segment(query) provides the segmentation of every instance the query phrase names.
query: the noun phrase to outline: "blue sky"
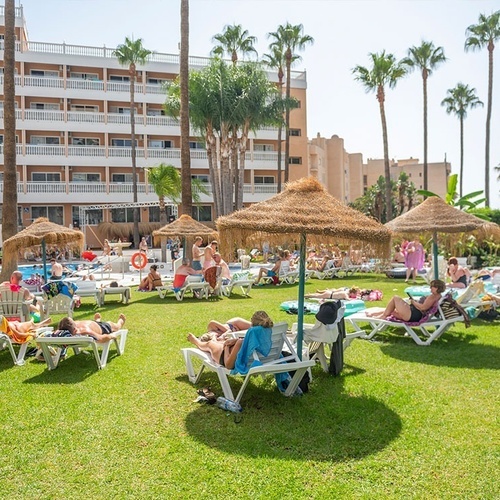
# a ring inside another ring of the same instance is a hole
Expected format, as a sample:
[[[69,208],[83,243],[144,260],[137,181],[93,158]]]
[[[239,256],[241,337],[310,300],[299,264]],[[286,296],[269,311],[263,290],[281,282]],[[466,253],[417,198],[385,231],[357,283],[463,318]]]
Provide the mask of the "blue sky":
[[[484,164],[488,58],[487,51],[465,53],[463,49],[466,27],[477,22],[480,13],[489,14],[500,8],[499,0],[190,0],[190,54],[207,56],[212,48],[212,36],[222,31],[226,24],[240,24],[258,39],[257,49],[260,55],[267,51],[268,44],[267,33],[286,22],[304,24],[304,31],[315,39],[315,43],[304,51],[296,69],[307,69],[308,89],[308,137],[338,135],[344,139],[346,150],[351,153],[361,152],[364,158],[383,158],[383,149],[378,104],[373,94],[366,94],[360,84],[353,80],[351,70],[356,64],[369,65],[368,53],[385,50],[401,58],[405,56],[408,48],[426,40],[443,47],[449,61],[437,69],[430,79],[428,88],[429,162],[443,161],[445,154],[455,173],[459,171],[459,121],[448,115],[440,104],[447,91],[461,81],[475,88],[485,107],[470,111],[465,124],[465,158],[464,193],[484,189]],[[180,0],[23,0],[30,40],[114,47],[123,42],[125,36],[143,37],[146,48],[160,52],[178,53]],[[422,105],[422,82],[420,74],[416,72],[408,76],[387,93],[386,107],[390,157],[396,159],[413,157],[423,160]],[[500,42],[496,48],[491,135],[490,166],[500,165]],[[491,206],[500,208],[500,184],[496,179],[497,173],[491,170]]]

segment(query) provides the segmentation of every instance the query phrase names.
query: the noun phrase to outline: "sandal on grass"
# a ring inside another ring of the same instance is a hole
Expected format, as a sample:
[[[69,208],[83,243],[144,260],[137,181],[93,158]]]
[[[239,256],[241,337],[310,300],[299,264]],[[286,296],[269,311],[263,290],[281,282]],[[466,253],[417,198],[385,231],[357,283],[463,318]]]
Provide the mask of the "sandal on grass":
[[[197,391],[199,395],[204,397],[207,401],[209,404],[213,404],[216,402],[216,398],[215,394],[212,391],[210,387],[206,387],[202,389],[200,389]]]

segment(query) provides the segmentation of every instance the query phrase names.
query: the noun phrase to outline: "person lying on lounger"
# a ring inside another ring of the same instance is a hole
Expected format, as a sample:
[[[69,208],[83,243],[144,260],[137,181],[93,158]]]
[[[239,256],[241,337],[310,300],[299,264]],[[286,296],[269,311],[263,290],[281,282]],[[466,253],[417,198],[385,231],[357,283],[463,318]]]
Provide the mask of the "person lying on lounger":
[[[339,288],[328,288],[324,290],[318,290],[314,293],[309,293],[305,295],[305,298],[328,299],[335,299],[348,300],[352,294],[351,292],[353,291],[355,297],[356,296],[357,290],[350,289],[345,287]]]
[[[252,322],[239,317],[235,317],[228,320],[224,323],[214,320],[210,321],[207,326],[207,332],[200,337],[200,341],[217,340],[225,340],[224,334],[229,334],[235,332],[242,331],[246,330],[252,326]]]
[[[8,335],[11,340],[18,343],[24,343],[35,337],[35,330],[42,327],[47,326],[51,323],[51,318],[48,318],[37,324],[34,323],[33,319],[25,322],[15,321],[8,321],[4,316],[0,321],[0,332]]]
[[[209,353],[215,362],[229,369],[233,369],[235,365],[236,359],[244,339],[211,340],[207,341],[203,341],[194,336],[191,332],[186,339],[201,350]],[[251,318],[251,326],[261,326],[265,328],[273,328],[273,322],[265,311],[256,311]]]
[[[115,332],[123,328],[126,318],[124,314],[120,314],[117,322],[105,322],[101,320],[101,315],[96,313],[93,320],[82,320],[76,321],[68,317],[62,318],[58,325],[58,330],[54,332],[54,336],[57,336],[58,332],[62,332],[66,331],[75,336],[78,335],[85,335],[93,337],[98,342],[107,342],[111,339],[115,339],[114,331]]]
[[[433,307],[440,299],[442,293],[446,290],[446,286],[444,282],[440,280],[433,280],[430,284],[431,292],[422,303],[410,298],[409,303],[398,296],[394,296],[383,311],[366,312],[366,316],[375,318],[386,319],[390,316],[405,322],[416,322],[420,321],[427,311]]]

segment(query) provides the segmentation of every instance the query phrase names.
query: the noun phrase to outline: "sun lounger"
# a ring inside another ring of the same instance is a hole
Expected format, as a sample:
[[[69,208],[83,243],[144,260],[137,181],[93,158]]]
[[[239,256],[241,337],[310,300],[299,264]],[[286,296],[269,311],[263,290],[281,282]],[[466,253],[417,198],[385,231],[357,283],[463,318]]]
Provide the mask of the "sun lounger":
[[[208,299],[211,289],[210,284],[202,280],[202,276],[188,276],[183,287],[179,289],[169,285],[158,287],[157,288],[160,298],[165,298],[168,293],[172,292],[178,301],[182,301],[186,293],[192,293],[197,298],[201,299],[206,298]]]
[[[371,339],[376,335],[390,327],[404,329],[406,335],[410,336],[418,345],[428,346],[450,328],[455,322],[464,320],[463,316],[455,316],[447,319],[441,307],[445,297],[442,297],[440,301],[417,323],[410,323],[392,319],[373,318],[366,315],[371,309],[353,315],[346,318],[346,321],[350,323],[354,328],[356,332],[346,334],[346,339],[347,345],[351,343],[354,338]],[[368,333],[358,325],[361,323],[368,323],[371,329]]]
[[[58,365],[64,348],[72,348],[76,356],[83,349],[89,349],[96,361],[99,370],[106,366],[110,349],[113,344],[116,346],[117,354],[120,355],[124,354],[126,340],[128,332],[127,328],[114,332],[116,339],[111,339],[107,342],[98,343],[93,337],[87,336],[56,337],[48,336],[40,337],[36,339],[37,344],[41,347],[45,361],[49,370],[54,370]],[[51,351],[51,347],[56,350],[54,355]]]
[[[277,323],[272,329],[272,345],[270,353],[266,356],[260,356],[255,352],[249,362],[260,361],[259,365],[250,367],[241,387],[235,398],[229,382],[230,370],[213,361],[210,354],[197,348],[185,348],[181,350],[183,355],[187,370],[189,381],[194,384],[198,383],[205,368],[217,373],[225,397],[239,403],[250,380],[253,375],[265,375],[296,371],[285,392],[285,396],[293,396],[301,380],[308,368],[314,366],[315,362],[310,360],[301,361],[297,355],[286,335],[288,324],[284,323]],[[197,374],[195,370],[194,360],[201,366]],[[285,357],[280,357],[283,350],[289,351],[289,355]]]

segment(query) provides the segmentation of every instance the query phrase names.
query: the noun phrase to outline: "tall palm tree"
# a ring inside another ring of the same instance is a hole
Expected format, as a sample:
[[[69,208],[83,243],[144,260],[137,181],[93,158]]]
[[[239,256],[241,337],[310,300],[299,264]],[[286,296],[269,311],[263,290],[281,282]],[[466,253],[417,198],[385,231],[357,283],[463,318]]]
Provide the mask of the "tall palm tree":
[[[303,34],[303,24],[293,25],[287,22],[285,25],[280,25],[276,32],[269,33],[268,36],[275,40],[271,43],[271,47],[275,45],[280,46],[285,49],[286,73],[286,97],[288,102],[290,101],[291,91],[291,67],[293,63],[301,59],[297,52],[305,49],[306,45],[314,43],[314,39],[311,36]],[[287,105],[285,113],[285,129],[286,133],[285,142],[285,182],[288,182],[289,176],[290,140],[289,130],[290,126],[290,109]]]
[[[182,189],[182,213],[191,215],[192,208],[191,174],[189,141],[190,133],[189,110],[189,0],[181,0],[181,35],[180,58],[180,71],[179,75],[180,81],[180,118],[181,140],[181,167]]]
[[[463,195],[463,182],[464,160],[464,120],[467,116],[467,109],[473,109],[479,106],[483,106],[483,102],[477,97],[475,88],[471,88],[467,85],[459,82],[454,88],[448,89],[446,98],[441,103],[441,105],[446,107],[446,112],[449,114],[454,114],[460,119],[460,184],[459,193],[461,198]]]
[[[490,188],[490,160],[489,156],[490,152],[490,129],[492,110],[493,72],[493,59],[494,43],[500,39],[500,10],[488,16],[484,14],[480,14],[478,24],[469,26],[466,31],[465,51],[473,50],[474,51],[487,47],[489,59],[488,80],[488,96],[486,126],[485,153],[485,189],[486,207],[490,206],[490,198],[489,194]]]
[[[133,40],[126,37],[125,43],[118,46],[113,53],[121,66],[128,66],[129,70],[130,88],[130,112],[131,134],[131,151],[133,198],[133,202],[137,203],[138,199],[137,182],[136,151],[135,128],[135,84],[137,73],[137,65],[144,65],[147,61],[152,52],[144,48],[142,39]],[[134,246],[137,248],[139,244],[139,208],[135,206],[133,212],[134,231],[133,234]]]
[[[15,141],[16,131],[15,108],[15,6],[14,0],[6,0],[4,12],[5,20],[4,59],[4,142],[3,146],[4,162],[2,221],[2,236],[4,241],[17,233],[17,186],[16,163],[16,146]],[[0,275],[2,281],[7,281],[12,273],[17,267],[17,253],[10,255],[6,253],[3,256],[2,271]]]
[[[284,74],[283,67],[286,63],[285,50],[282,42],[279,39],[269,46],[270,54],[263,54],[263,61],[271,68],[277,69],[278,75],[278,84],[280,95],[282,95]],[[280,193],[282,189],[282,125],[281,122],[278,126],[277,164],[277,192]]]
[[[253,54],[257,55],[257,51],[254,46],[257,41],[257,37],[249,35],[248,30],[244,30],[241,25],[225,25],[223,33],[216,34],[211,41],[219,43],[212,50],[212,54],[222,58],[226,54],[231,58],[233,65],[237,64],[239,52],[244,57],[247,55]]]
[[[386,54],[385,50],[380,53],[370,53],[369,56],[372,64],[370,69],[357,65],[352,71],[355,76],[355,80],[359,81],[365,88],[366,92],[375,92],[379,105],[382,127],[384,154],[385,188],[385,193],[387,216],[387,221],[392,220],[393,213],[392,208],[392,195],[390,171],[388,141],[387,126],[385,112],[385,87],[394,88],[399,80],[406,74],[405,66],[400,62],[398,62],[393,54]]]
[[[424,189],[428,189],[428,138],[427,115],[427,82],[428,78],[439,65],[447,60],[442,47],[435,47],[433,42],[422,41],[421,45],[411,47],[408,51],[408,57],[402,61],[407,67],[410,72],[417,68],[421,70],[423,86],[423,122],[424,144],[423,179]]]

